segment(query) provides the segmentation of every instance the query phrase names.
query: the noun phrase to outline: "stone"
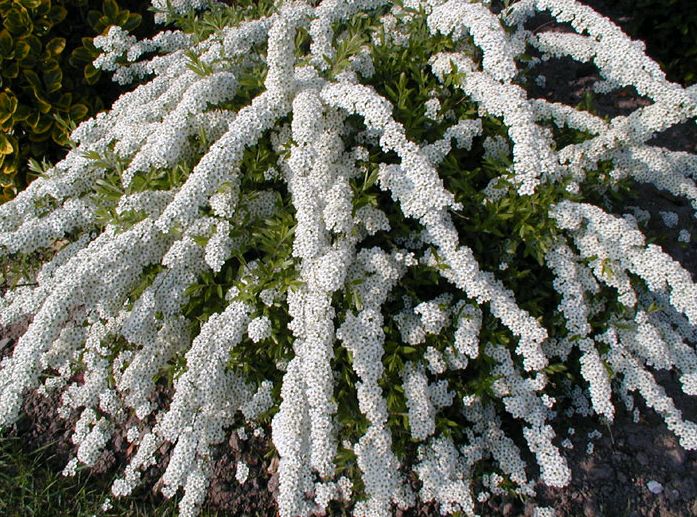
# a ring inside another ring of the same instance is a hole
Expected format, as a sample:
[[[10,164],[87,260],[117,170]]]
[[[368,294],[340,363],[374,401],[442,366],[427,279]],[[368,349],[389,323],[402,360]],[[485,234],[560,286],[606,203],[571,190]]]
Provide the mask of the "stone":
[[[649,464],[649,459],[647,455],[643,452],[638,452],[636,456],[637,461],[642,465],[645,466]]]
[[[583,506],[583,513],[584,517],[597,517],[599,514],[596,506],[594,502],[590,501],[586,501]]]
[[[664,488],[662,484],[654,480],[651,480],[647,482],[647,487],[650,492],[657,495],[662,493]]]
[[[599,464],[592,469],[589,474],[590,478],[595,481],[602,480],[608,480],[613,478],[613,471],[609,464]]]

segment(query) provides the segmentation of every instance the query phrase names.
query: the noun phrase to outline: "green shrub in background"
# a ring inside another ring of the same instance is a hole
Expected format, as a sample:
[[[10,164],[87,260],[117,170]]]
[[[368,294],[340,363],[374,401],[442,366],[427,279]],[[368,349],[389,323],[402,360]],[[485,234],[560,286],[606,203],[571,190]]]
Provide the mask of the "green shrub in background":
[[[115,24],[130,32],[141,24],[141,15],[119,7],[115,0],[96,1],[70,0],[59,2],[48,0],[0,0],[0,16],[2,23],[0,34],[0,188],[0,202],[11,198],[31,180],[31,172],[27,166],[28,158],[54,160],[62,154],[62,148],[68,144],[68,136],[74,125],[107,106],[114,93],[110,81],[90,64],[97,51],[92,44],[92,37],[103,32]],[[137,8],[139,2],[131,2]]]

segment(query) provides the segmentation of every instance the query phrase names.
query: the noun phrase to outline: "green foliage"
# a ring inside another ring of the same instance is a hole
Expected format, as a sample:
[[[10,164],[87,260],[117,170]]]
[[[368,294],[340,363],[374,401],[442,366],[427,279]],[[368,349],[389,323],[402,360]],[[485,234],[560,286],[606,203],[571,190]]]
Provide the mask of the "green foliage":
[[[243,21],[270,15],[273,11],[274,0],[234,0],[232,8],[224,3],[213,3],[209,8],[202,12],[191,10],[184,14],[176,13],[173,9],[169,12],[167,25],[171,25],[184,32],[193,34],[196,41],[202,41],[215,32],[223,28],[237,25]]]
[[[141,15],[119,7],[115,0],[94,1],[82,0],[69,0],[62,2],[47,0],[0,0],[0,133],[0,201],[10,199],[33,178],[35,171],[26,165],[29,159],[53,160],[60,157],[64,148],[70,144],[69,136],[75,125],[109,105],[114,95],[110,80],[101,76],[91,63],[98,53],[92,43],[93,36],[103,33],[112,25],[118,25],[127,30],[133,30],[141,24]],[[102,10],[94,9],[98,4]]]

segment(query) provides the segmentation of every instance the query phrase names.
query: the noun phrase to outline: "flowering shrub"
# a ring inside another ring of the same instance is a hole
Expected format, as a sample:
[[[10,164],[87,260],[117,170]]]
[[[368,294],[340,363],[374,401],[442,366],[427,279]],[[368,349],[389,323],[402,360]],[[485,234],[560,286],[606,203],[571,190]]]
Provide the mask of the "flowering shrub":
[[[115,27],[94,43],[103,51],[94,65],[114,73],[117,82],[144,81],[105,112],[80,125],[73,134],[75,149],[11,202],[0,207],[0,245],[7,284],[0,311],[3,326],[31,317],[31,323],[0,369],[0,426],[7,429],[18,417],[24,396],[31,390],[61,392],[61,415],[80,414],[73,437],[78,452],[64,472],[94,463],[116,429],[137,418],[126,436],[138,449],[111,490],[116,497],[129,494],[168,447],[171,457],[159,485],[167,498],[182,488],[181,514],[194,515],[205,498],[212,456],[230,428],[256,429],[270,421],[279,467],[278,507],[282,516],[304,515],[345,503],[358,515],[386,515],[421,501],[436,501],[443,513],[474,514],[473,481],[494,493],[534,494],[536,477],[551,487],[567,485],[571,474],[555,440],[557,415],[593,412],[611,422],[617,400],[638,411],[635,395],[661,415],[686,449],[697,449],[697,425],[686,421],[654,377],[655,370],[675,370],[686,394],[697,395],[697,287],[688,272],[644,236],[634,215],[617,213],[632,180],[652,184],[697,206],[697,156],[649,145],[652,135],[697,116],[697,90],[668,82],[657,65],[612,23],[574,0],[522,0],[496,13],[486,2],[434,1],[326,0],[318,4],[242,1],[233,8],[204,1],[155,1],[156,18],[175,27],[141,42]],[[627,116],[605,119],[573,107],[527,96],[528,65],[548,56],[566,56],[596,65],[602,77],[599,92],[630,86],[652,102]],[[533,34],[524,22],[542,11],[574,30]],[[157,384],[173,385],[173,396],[166,408],[153,404]],[[406,480],[412,471],[422,482],[416,494]],[[532,452],[538,465],[530,470],[523,449]],[[242,463],[236,478],[244,484],[249,469]]]

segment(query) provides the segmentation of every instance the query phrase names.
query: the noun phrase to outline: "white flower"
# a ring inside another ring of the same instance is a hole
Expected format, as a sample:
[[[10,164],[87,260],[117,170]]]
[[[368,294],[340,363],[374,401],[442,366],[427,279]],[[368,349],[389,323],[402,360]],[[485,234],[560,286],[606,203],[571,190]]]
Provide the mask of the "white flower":
[[[244,484],[248,477],[249,473],[249,468],[247,464],[239,460],[236,465],[236,469],[235,478],[240,484]]]
[[[268,317],[262,315],[261,317],[255,318],[250,321],[247,328],[247,332],[250,339],[255,343],[257,343],[271,336],[271,323]]]

